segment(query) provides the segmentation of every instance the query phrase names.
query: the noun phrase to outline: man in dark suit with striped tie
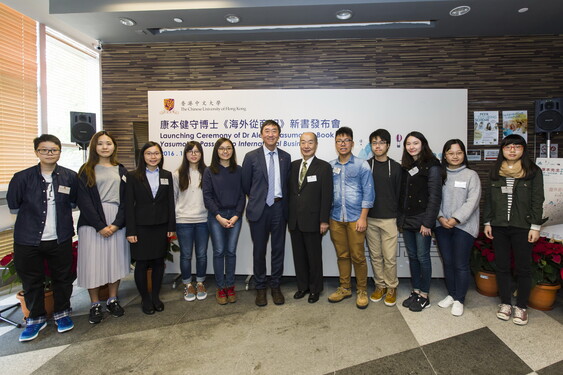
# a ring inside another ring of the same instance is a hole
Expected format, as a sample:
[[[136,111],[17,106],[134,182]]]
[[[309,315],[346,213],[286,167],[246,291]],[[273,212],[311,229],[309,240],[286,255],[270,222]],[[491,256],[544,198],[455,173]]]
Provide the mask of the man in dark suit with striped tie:
[[[300,150],[303,158],[292,162],[289,183],[289,215],[288,226],[290,231],[298,290],[294,295],[294,299],[300,299],[309,293],[308,303],[316,303],[323,288],[322,237],[327,231],[329,226],[329,217],[332,204],[333,190],[332,168],[328,162],[318,159],[315,155],[318,144],[317,136],[313,132],[302,133],[300,140]]]

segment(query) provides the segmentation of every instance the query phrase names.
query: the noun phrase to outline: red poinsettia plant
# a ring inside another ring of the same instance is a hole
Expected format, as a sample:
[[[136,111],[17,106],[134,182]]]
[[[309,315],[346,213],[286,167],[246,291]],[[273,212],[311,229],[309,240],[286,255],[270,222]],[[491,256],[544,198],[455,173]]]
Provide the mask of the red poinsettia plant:
[[[21,280],[17,274],[15,267],[14,260],[14,254],[13,252],[4,256],[0,261],[0,265],[3,269],[2,270],[2,281],[5,282],[11,281],[11,286],[17,283],[21,283]],[[49,290],[51,287],[51,273],[50,269],[46,260],[44,262],[44,269],[45,279],[44,284],[45,290]],[[77,259],[78,241],[74,241],[72,244],[72,252],[73,256],[72,269],[76,275],[77,263]]]
[[[179,252],[180,248],[178,244],[178,240],[176,235],[172,235],[174,236],[168,237],[168,247],[167,251],[166,260],[173,262],[173,252]]]
[[[556,284],[561,282],[563,278],[563,270],[562,266],[563,254],[563,244],[557,241],[548,239],[545,237],[541,237],[534,246],[532,252],[532,273],[533,285],[540,284]]]
[[[487,272],[496,273],[497,269],[495,261],[495,255],[491,239],[487,238],[482,231],[474,241],[470,264],[472,270],[475,274],[479,272]]]

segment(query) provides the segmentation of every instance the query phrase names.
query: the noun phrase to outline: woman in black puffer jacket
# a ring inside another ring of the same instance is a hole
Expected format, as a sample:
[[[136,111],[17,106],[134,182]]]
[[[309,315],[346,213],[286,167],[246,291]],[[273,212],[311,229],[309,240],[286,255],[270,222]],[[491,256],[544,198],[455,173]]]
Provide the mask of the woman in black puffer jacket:
[[[430,255],[431,236],[440,207],[442,187],[442,170],[438,159],[434,156],[424,135],[414,130],[405,137],[402,161],[403,174],[399,204],[398,228],[402,229],[404,242],[408,253],[412,287],[413,289],[409,297],[403,302],[403,306],[408,308],[412,311],[418,312],[430,307],[429,292],[432,270]]]

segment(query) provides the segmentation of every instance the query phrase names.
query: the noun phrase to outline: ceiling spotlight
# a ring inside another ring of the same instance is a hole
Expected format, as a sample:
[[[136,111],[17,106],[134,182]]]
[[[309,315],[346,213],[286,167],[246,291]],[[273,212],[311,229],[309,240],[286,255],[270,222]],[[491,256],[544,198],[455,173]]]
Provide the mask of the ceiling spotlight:
[[[472,9],[468,6],[464,6],[466,5],[462,6],[459,6],[455,8],[454,8],[449,12],[450,16],[461,16],[467,14]]]
[[[174,17],[176,18],[173,18],[174,22],[178,23],[182,23],[183,21],[183,19],[178,17]]]
[[[337,12],[336,13],[336,18],[340,20],[347,20],[351,18],[353,14],[354,13],[350,10],[341,10]]]
[[[225,16],[226,21],[232,24],[236,24],[240,22],[240,18],[238,16],[231,14]]]
[[[129,18],[124,17],[120,17],[122,18],[119,18],[120,23],[126,26],[130,26],[129,27],[136,25],[136,21],[133,20]]]
[[[520,13],[524,13],[528,11],[530,9],[526,8],[522,8],[517,11]]]

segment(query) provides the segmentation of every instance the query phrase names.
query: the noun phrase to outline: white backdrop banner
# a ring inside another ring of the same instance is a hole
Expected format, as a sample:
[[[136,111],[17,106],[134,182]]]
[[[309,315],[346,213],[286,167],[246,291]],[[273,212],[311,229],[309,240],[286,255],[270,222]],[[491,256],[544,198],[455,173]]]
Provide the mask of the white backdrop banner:
[[[149,139],[160,144],[164,152],[164,167],[171,171],[177,169],[181,161],[183,149],[186,143],[193,140],[201,142],[204,149],[204,160],[209,164],[214,143],[220,137],[230,138],[236,148],[238,163],[242,164],[245,153],[262,145],[260,126],[263,121],[270,119],[277,121],[282,129],[278,146],[291,154],[293,160],[300,158],[299,147],[299,135],[308,131],[315,133],[320,141],[316,156],[327,161],[335,159],[334,134],[339,127],[347,126],[353,129],[355,145],[354,155],[366,159],[371,156],[368,134],[379,128],[385,128],[391,133],[392,141],[390,156],[399,162],[402,154],[402,142],[406,134],[414,130],[422,132],[427,138],[433,151],[439,158],[444,142],[456,137],[466,142],[467,110],[467,89],[325,89],[321,90],[240,90],[148,91]],[[237,252],[237,274],[252,274],[252,244],[246,219],[243,224]],[[335,253],[329,236],[325,236],[323,242],[323,263],[325,276],[338,276]],[[397,252],[400,277],[409,276],[406,250],[401,240]],[[286,242],[285,275],[294,275],[294,270],[289,233]],[[443,277],[443,271],[437,250],[433,244],[432,251],[433,277]],[[176,255],[175,263],[167,265],[167,272],[179,272],[179,261]],[[208,254],[208,273],[212,274],[212,249],[210,244]]]

